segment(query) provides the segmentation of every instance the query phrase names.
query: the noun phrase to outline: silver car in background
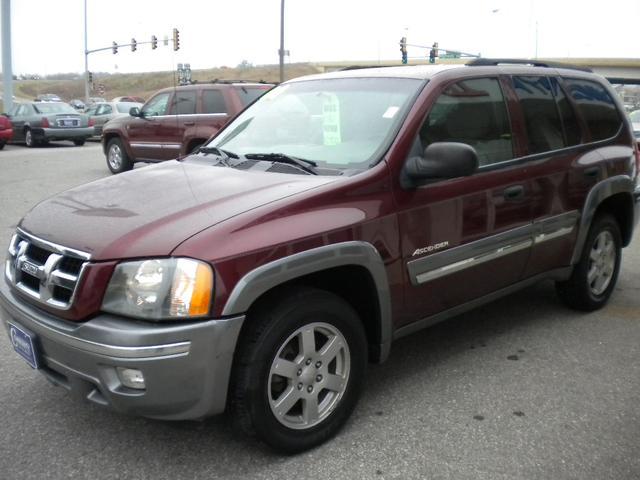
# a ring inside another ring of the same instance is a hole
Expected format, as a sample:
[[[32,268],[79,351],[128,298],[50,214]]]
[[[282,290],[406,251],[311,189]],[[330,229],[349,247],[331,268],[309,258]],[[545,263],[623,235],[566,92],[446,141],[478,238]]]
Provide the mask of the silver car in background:
[[[91,105],[85,112],[93,122],[94,128],[94,136],[101,136],[103,127],[111,119],[116,117],[129,115],[131,108],[135,107],[142,108],[142,103],[128,102],[101,102]]]

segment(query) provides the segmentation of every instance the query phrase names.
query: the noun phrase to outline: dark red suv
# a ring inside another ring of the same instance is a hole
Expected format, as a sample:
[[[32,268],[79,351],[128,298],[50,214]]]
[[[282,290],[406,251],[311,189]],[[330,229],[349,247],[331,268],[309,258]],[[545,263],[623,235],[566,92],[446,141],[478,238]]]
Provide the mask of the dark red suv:
[[[218,82],[168,88],[159,91],[140,109],[132,108],[131,115],[113,119],[103,128],[102,143],[108,166],[112,173],[118,173],[132,169],[134,162],[156,162],[177,158],[193,151],[219,130],[235,115],[271,88],[273,85],[261,83],[227,83]]]
[[[229,410],[239,425],[277,449],[290,452],[307,449],[331,437],[349,417],[364,385],[367,362],[384,362],[395,339],[544,279],[555,280],[560,297],[571,307],[587,311],[602,307],[612,295],[620,267],[621,249],[630,243],[637,215],[639,155],[628,120],[614,91],[603,78],[577,69],[519,65],[483,60],[464,66],[428,66],[355,70],[295,79],[273,89],[237,117],[194,155],[77,187],[37,206],[22,219],[9,247],[4,281],[0,282],[0,306],[14,349],[53,382],[84,396],[88,401],[124,412],[162,419],[195,419]]]

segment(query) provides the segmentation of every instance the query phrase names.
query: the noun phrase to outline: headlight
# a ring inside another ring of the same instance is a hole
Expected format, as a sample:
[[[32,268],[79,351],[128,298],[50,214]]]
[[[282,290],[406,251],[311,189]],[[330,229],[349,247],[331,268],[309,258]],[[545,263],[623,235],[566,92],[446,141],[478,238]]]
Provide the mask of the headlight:
[[[211,267],[206,263],[186,258],[166,258],[122,263],[117,265],[107,288],[102,305],[102,311],[147,319],[168,319],[205,316],[209,313],[213,287],[213,273]]]

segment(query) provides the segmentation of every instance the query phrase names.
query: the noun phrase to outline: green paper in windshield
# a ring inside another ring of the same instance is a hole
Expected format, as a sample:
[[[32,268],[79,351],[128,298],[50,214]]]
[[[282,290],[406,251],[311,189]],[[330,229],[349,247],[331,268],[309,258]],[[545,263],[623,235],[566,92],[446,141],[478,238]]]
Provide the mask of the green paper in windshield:
[[[333,146],[341,143],[340,114],[340,104],[337,95],[333,94],[325,94],[323,99],[322,112],[323,144],[326,146]]]

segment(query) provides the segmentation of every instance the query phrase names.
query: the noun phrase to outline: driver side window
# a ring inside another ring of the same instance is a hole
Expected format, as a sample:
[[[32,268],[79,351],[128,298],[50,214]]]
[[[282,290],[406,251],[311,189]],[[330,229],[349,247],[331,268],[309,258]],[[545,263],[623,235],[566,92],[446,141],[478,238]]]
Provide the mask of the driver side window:
[[[480,166],[493,164],[513,158],[512,136],[505,101],[497,78],[477,78],[458,82],[447,87],[434,104],[419,133],[423,151],[430,144],[436,142],[458,142],[470,145],[476,150]]]
[[[144,106],[142,110],[142,114],[147,117],[165,115],[169,101],[170,96],[170,92],[168,92],[159,94],[153,98]]]

